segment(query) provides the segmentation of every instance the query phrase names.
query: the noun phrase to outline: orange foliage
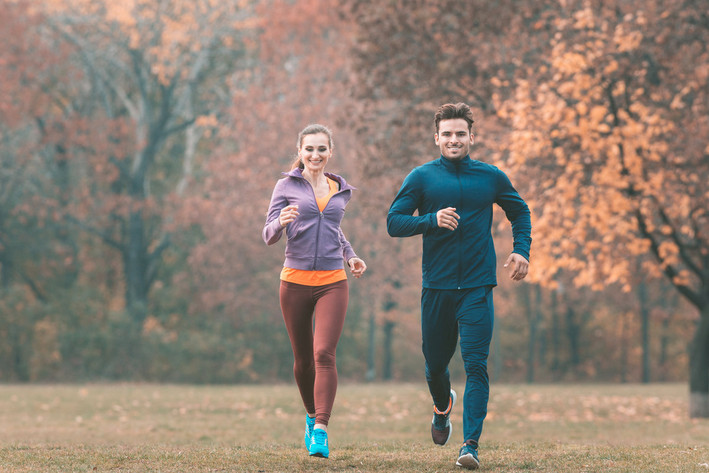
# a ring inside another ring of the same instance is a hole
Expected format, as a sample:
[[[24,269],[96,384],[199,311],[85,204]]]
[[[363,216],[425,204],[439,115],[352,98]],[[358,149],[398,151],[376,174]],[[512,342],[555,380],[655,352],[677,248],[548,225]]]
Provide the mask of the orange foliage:
[[[283,261],[283,245],[267,247],[260,237],[272,189],[281,172],[287,171],[296,152],[297,133],[307,124],[317,122],[330,126],[334,132],[334,153],[327,170],[343,175],[358,188],[359,183],[350,157],[354,154],[347,130],[339,128],[337,120],[347,106],[339,79],[345,73],[343,60],[348,43],[348,34],[339,17],[332,1],[323,1],[264,2],[255,10],[262,29],[258,37],[260,60],[255,69],[236,72],[232,104],[227,116],[221,117],[217,149],[203,167],[208,173],[199,192],[188,196],[181,212],[181,222],[198,223],[206,239],[191,252],[190,264],[199,282],[200,298],[193,301],[190,309],[197,313],[222,312],[237,328],[263,319],[281,324],[277,293],[279,269]],[[357,250],[357,238],[350,233],[360,193],[356,191],[343,224],[344,231]]]
[[[694,66],[708,62],[709,54],[698,30],[666,38],[694,59],[677,61],[677,51],[655,43],[655,36],[682,23],[681,16],[692,13],[674,10],[675,4],[657,4],[643,12],[633,10],[618,18],[616,7],[581,7],[574,15],[574,22],[560,18],[551,22],[556,31],[546,73],[525,72],[531,79],[521,82],[513,99],[498,102],[500,116],[514,126],[509,145],[510,161],[520,174],[534,176],[529,195],[535,214],[535,252],[534,279],[549,283],[560,270],[573,269],[578,284],[628,283],[635,275],[625,256],[646,253],[653,239],[660,266],[673,275],[682,272],[685,287],[697,286],[697,275],[686,269],[702,264],[700,256],[689,248],[706,248],[709,242],[697,239],[695,229],[709,230],[706,210],[709,205],[701,187],[709,180],[707,160],[694,137],[708,135],[706,74]],[[682,99],[692,101],[693,112],[676,113]],[[567,208],[573,207],[577,211],[570,215]]]

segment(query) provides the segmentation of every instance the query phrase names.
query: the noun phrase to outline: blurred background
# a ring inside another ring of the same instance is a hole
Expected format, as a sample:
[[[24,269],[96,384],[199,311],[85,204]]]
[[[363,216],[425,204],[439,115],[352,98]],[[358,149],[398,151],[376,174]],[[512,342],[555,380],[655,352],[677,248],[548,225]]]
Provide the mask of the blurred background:
[[[369,270],[361,280],[350,280],[350,306],[338,353],[339,377],[350,381],[423,380],[419,319],[421,237],[394,240],[385,233],[386,212],[405,175],[415,166],[438,157],[432,117],[439,104],[463,101],[474,107],[474,157],[505,170],[532,210],[533,234],[531,273],[525,283],[511,284],[502,265],[512,247],[510,226],[498,207],[495,219],[499,287],[495,290],[496,328],[489,367],[493,382],[687,382],[692,417],[709,417],[709,8],[705,0],[581,1],[315,0],[0,0],[0,382],[69,382],[119,380],[181,383],[268,383],[292,381],[292,354],[280,313],[277,293],[284,243],[267,248],[260,236],[272,188],[295,156],[297,133],[310,122],[324,123],[334,130],[335,151],[327,167],[357,186],[342,228]],[[452,375],[464,376],[457,356]]]

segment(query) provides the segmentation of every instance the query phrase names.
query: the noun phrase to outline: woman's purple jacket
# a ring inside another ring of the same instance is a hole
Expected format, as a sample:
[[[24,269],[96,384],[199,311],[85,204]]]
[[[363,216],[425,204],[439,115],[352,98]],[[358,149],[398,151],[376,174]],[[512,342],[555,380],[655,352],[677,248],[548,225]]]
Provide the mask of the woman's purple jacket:
[[[338,175],[330,173],[324,174],[339,183],[340,190],[331,197],[323,212],[319,210],[312,186],[302,175],[302,171],[297,168],[287,173],[283,173],[286,177],[278,181],[274,188],[262,234],[264,241],[269,245],[276,243],[281,237],[285,228],[287,238],[284,267],[302,270],[335,270],[344,268],[344,263],[356,255],[341,229],[340,224],[354,188],[346,183],[345,179]],[[298,205],[299,216],[284,228],[278,220],[281,209],[288,205]]]

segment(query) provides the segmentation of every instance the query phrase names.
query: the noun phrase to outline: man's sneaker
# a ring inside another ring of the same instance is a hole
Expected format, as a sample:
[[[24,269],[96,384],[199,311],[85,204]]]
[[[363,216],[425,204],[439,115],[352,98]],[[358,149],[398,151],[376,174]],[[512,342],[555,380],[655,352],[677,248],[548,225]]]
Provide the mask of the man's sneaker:
[[[314,429],[311,437],[311,441],[309,447],[309,452],[310,456],[314,456],[328,458],[329,456],[329,450],[327,432],[321,429]]]
[[[452,426],[450,422],[450,415],[452,408],[455,404],[457,396],[455,391],[451,388],[448,408],[443,412],[439,411],[434,404],[434,413],[432,422],[431,433],[433,442],[438,445],[445,445],[448,441],[452,433]]]
[[[306,414],[306,420],[304,440],[306,449],[310,450],[309,449],[312,434],[315,423],[315,417],[311,417]]]
[[[477,451],[477,447],[473,441],[468,441],[464,443],[460,449],[456,465],[457,466],[472,470],[476,470],[480,465],[478,458]]]

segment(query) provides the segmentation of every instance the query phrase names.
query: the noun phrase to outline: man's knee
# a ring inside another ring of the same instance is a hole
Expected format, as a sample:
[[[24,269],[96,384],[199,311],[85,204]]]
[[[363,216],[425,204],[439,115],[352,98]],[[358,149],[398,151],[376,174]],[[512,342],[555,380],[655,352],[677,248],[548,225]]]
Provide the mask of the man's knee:
[[[431,364],[427,363],[425,367],[426,379],[435,379],[448,376],[448,364]]]
[[[487,355],[483,356],[473,356],[464,358],[464,365],[465,371],[467,376],[482,376],[487,377]]]

